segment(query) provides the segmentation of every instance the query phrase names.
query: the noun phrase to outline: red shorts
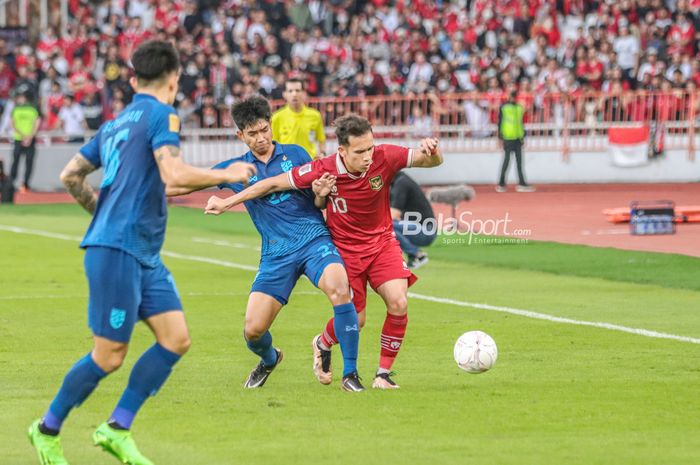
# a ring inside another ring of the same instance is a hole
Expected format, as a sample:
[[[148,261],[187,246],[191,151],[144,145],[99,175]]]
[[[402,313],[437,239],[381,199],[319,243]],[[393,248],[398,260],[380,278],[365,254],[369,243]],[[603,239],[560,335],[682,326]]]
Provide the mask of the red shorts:
[[[366,305],[367,282],[376,291],[379,286],[391,280],[398,279],[407,279],[409,288],[419,279],[406,267],[398,241],[393,238],[381,246],[376,253],[362,256],[344,252],[339,248],[340,254],[343,259],[353,293],[353,303],[358,313],[365,311]]]

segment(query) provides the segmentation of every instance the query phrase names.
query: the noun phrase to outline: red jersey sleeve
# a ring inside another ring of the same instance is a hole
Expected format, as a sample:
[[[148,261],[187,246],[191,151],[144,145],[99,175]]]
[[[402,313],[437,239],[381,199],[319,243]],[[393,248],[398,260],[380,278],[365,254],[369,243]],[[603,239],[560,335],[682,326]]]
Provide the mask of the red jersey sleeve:
[[[322,166],[322,159],[317,159],[315,160],[294,168],[288,172],[290,183],[292,187],[299,190],[311,188],[313,181],[322,176],[324,172],[329,171]]]
[[[412,162],[413,150],[406,147],[387,144],[383,144],[380,146],[383,150],[385,159],[387,163],[393,171],[395,173],[404,168],[411,167]]]

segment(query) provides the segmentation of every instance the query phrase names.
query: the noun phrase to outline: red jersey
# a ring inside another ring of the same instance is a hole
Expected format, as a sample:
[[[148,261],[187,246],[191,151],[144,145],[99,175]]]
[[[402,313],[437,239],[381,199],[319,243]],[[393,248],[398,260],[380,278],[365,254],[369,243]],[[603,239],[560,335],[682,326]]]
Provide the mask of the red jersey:
[[[377,253],[385,245],[387,240],[395,241],[391,216],[389,199],[390,187],[397,172],[404,168],[411,166],[413,150],[404,147],[383,144],[375,146],[372,164],[367,172],[357,175],[348,172],[340,155],[336,154],[292,169],[289,173],[290,182],[295,189],[310,189],[313,181],[328,173],[337,177],[335,189],[331,192],[327,209],[327,225],[337,248],[343,253],[364,255]]]

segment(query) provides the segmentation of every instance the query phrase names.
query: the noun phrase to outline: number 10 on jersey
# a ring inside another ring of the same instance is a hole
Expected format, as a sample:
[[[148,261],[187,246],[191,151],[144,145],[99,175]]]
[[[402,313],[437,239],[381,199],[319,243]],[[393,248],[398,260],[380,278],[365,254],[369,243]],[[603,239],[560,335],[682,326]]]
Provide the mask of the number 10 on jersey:
[[[332,207],[334,213],[341,213],[339,214],[347,213],[347,204],[344,198],[339,197],[335,197],[329,196],[329,199],[331,203]]]

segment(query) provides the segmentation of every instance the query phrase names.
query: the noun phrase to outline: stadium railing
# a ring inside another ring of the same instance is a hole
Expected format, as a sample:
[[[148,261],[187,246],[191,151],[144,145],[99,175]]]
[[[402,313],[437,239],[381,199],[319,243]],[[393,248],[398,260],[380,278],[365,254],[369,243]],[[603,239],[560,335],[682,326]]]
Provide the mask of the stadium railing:
[[[572,152],[602,151],[607,148],[607,131],[610,126],[630,126],[649,124],[655,134],[663,135],[665,149],[687,150],[689,158],[694,159],[695,147],[700,147],[700,94],[677,91],[665,92],[629,91],[618,94],[607,92],[563,94],[520,94],[518,100],[525,108],[526,149],[541,152],[553,151],[561,153],[564,160]],[[319,110],[325,123],[328,138],[333,139],[332,122],[338,117],[351,112],[367,117],[373,124],[376,139],[398,141],[415,140],[429,136],[440,137],[443,148],[447,151],[468,153],[498,150],[497,127],[498,110],[504,99],[503,94],[475,93],[443,95],[429,94],[417,96],[326,97],[309,99],[308,105]],[[232,127],[214,129],[183,129],[182,134],[190,161],[204,165],[239,152],[243,148]],[[40,142],[47,144],[60,143],[63,135],[59,132],[40,133]],[[273,108],[280,108],[285,102],[272,101]],[[228,113],[228,108],[222,107],[222,113]]]

